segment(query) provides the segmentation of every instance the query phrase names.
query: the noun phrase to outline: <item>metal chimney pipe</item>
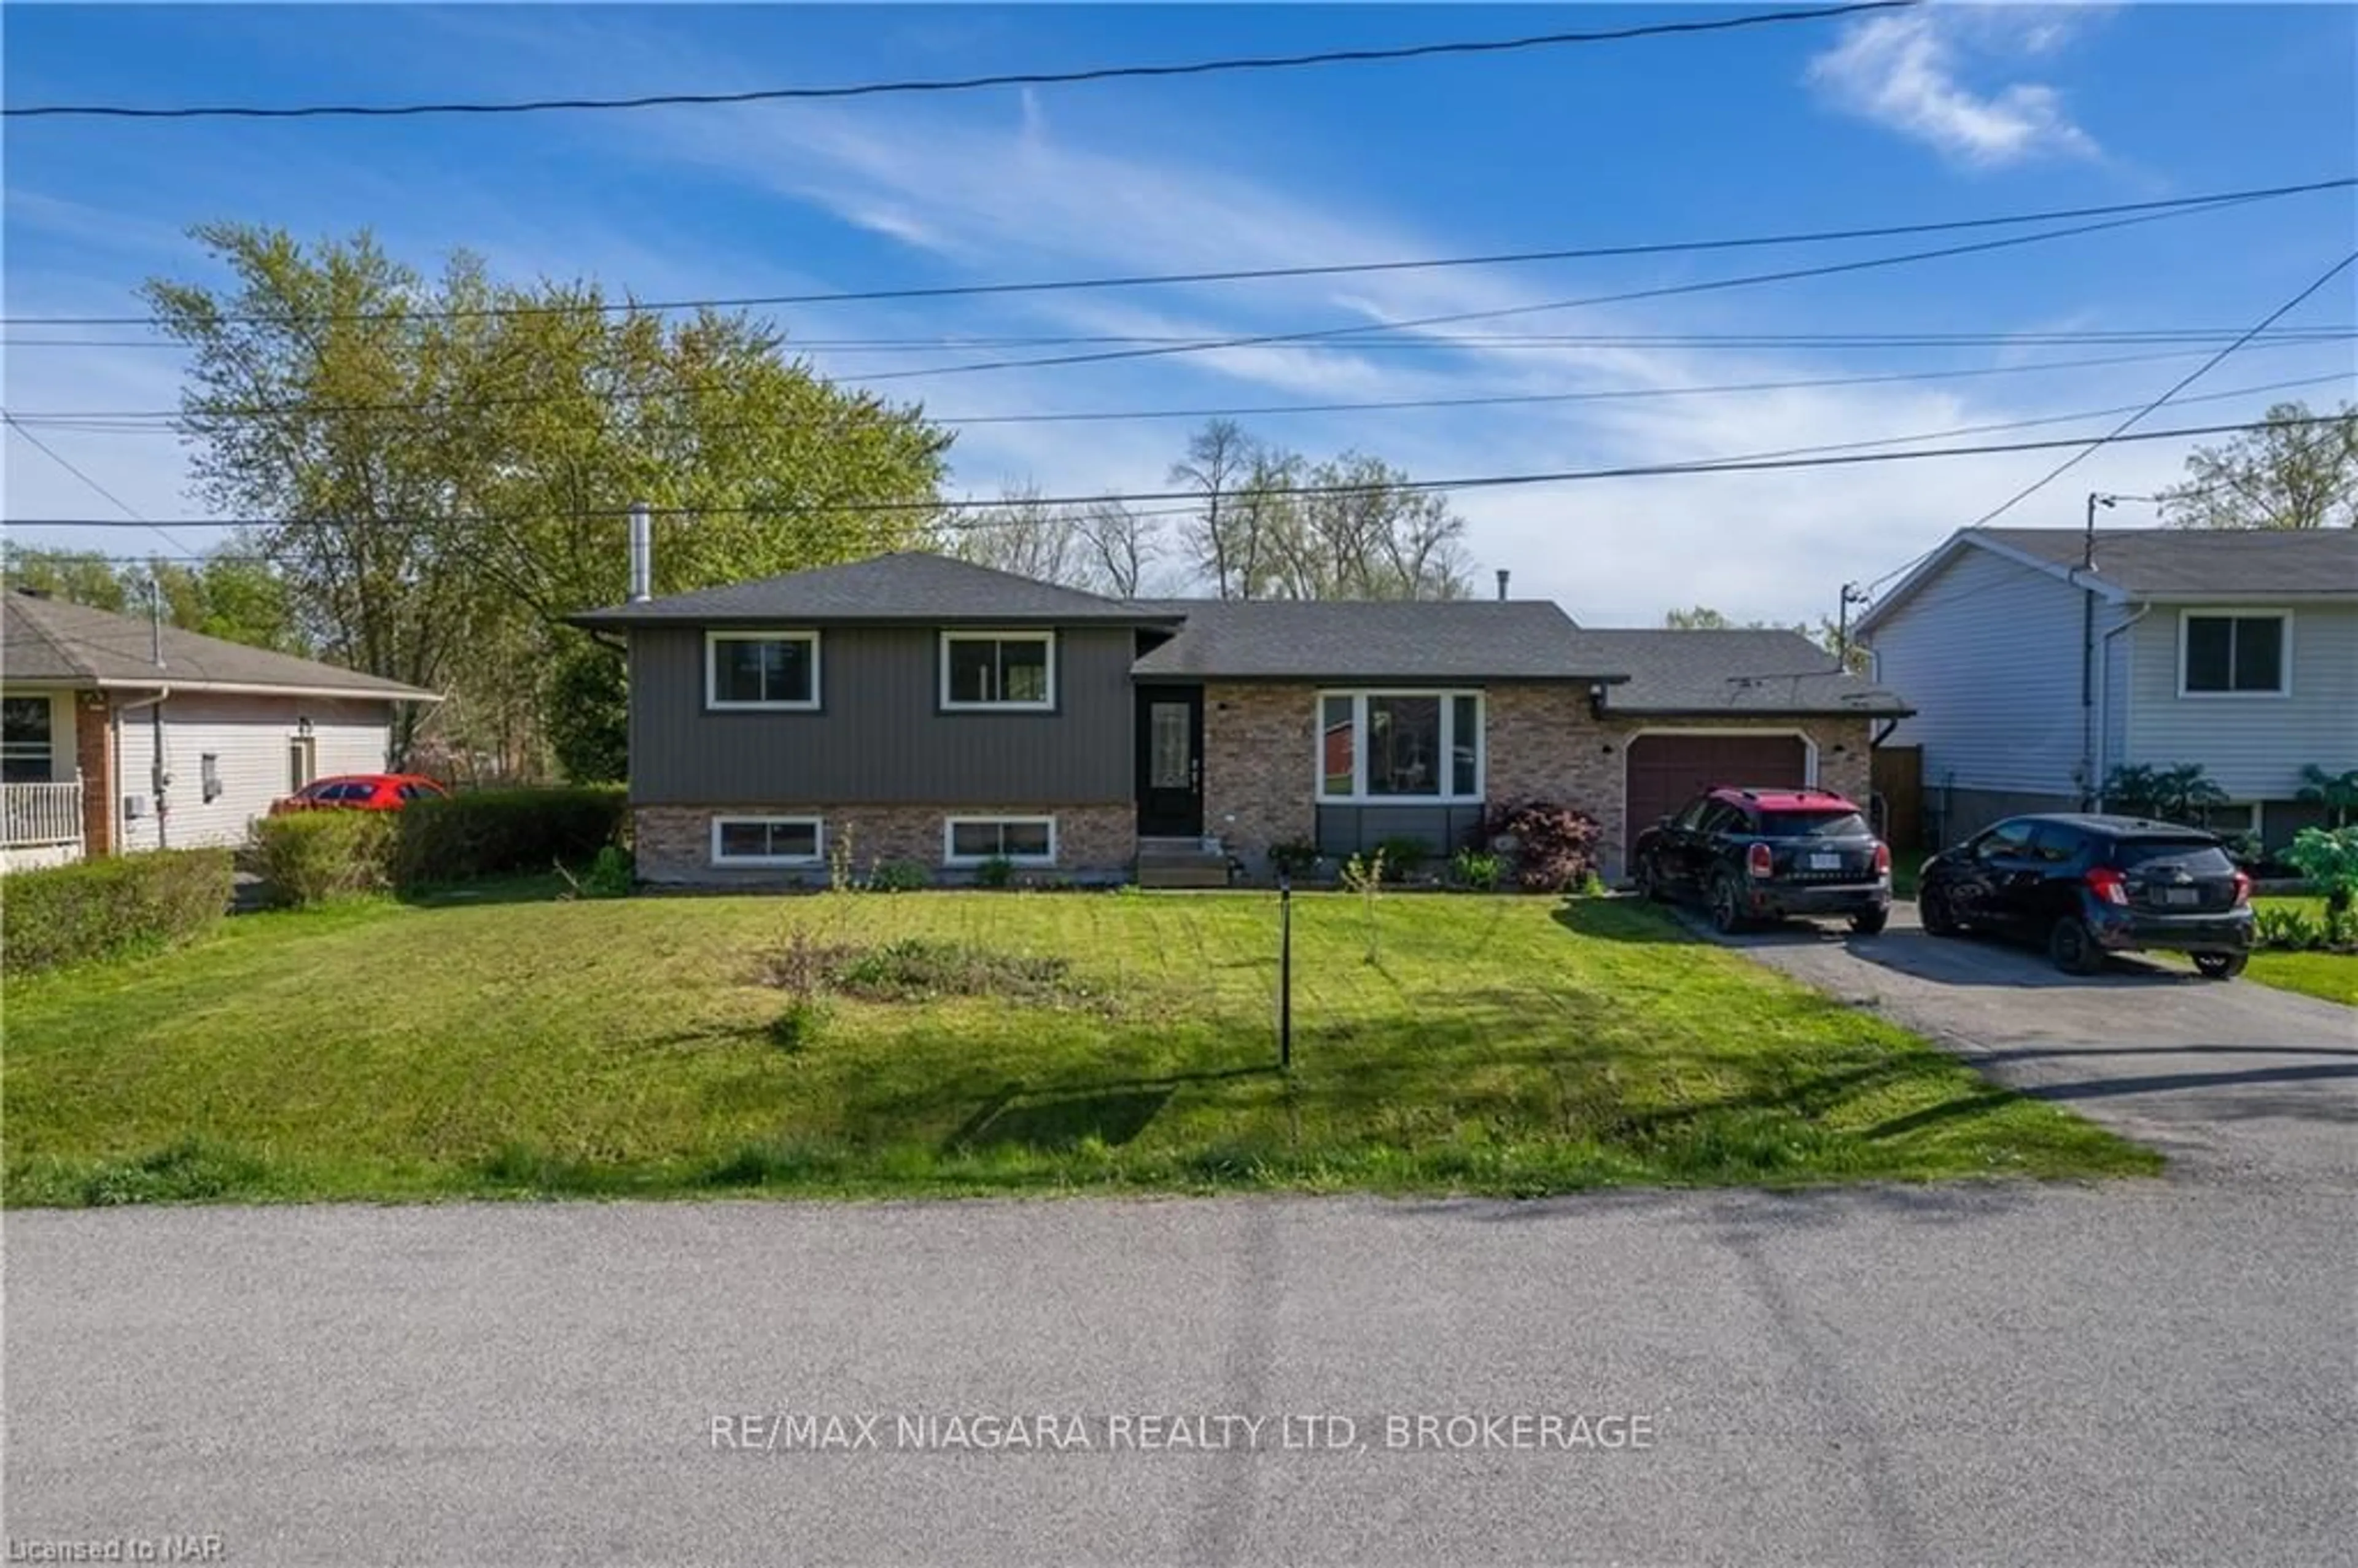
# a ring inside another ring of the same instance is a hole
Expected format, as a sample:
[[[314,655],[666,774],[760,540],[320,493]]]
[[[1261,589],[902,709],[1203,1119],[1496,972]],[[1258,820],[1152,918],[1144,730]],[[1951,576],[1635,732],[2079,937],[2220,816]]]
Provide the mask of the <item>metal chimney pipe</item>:
[[[633,502],[629,508],[629,600],[633,602],[644,602],[652,598],[652,526],[650,507],[645,502]]]
[[[1509,591],[1509,570],[1506,568],[1498,568],[1496,573],[1498,600],[1502,602],[1508,600]]]

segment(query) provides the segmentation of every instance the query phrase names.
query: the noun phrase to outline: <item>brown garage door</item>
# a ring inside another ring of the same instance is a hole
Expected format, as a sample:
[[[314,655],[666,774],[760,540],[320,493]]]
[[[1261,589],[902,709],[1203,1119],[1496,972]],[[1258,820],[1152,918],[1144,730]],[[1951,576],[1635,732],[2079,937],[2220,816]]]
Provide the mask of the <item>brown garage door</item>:
[[[1637,835],[1702,790],[1714,785],[1800,786],[1807,782],[1807,751],[1800,737],[1786,735],[1702,735],[1650,734],[1636,738],[1627,746],[1627,821],[1624,857]]]

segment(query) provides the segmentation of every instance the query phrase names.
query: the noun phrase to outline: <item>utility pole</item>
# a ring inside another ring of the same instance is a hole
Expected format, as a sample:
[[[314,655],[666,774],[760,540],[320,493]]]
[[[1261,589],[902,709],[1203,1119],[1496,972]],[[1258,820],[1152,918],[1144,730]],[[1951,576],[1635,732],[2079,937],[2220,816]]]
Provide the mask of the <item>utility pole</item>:
[[[1843,584],[1839,598],[1837,636],[1834,649],[1838,669],[1846,671],[1848,667],[1849,637],[1848,629],[1850,611],[1854,605],[1865,605],[1869,596],[1854,582]]]
[[[150,705],[152,756],[151,783],[155,800],[157,849],[168,848],[167,792],[170,780],[166,766],[164,713],[164,697],[160,691],[157,699]],[[151,656],[160,676],[167,668],[162,640],[162,618],[160,581],[151,567],[148,584],[151,605]]]

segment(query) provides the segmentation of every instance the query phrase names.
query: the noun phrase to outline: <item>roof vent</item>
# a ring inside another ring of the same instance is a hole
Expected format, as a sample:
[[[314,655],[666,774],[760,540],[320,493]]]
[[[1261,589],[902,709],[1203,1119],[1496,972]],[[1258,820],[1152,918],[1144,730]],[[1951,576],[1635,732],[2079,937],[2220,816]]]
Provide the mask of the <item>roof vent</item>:
[[[1506,568],[1498,568],[1496,574],[1498,600],[1502,602],[1508,600],[1509,593],[1509,570]]]

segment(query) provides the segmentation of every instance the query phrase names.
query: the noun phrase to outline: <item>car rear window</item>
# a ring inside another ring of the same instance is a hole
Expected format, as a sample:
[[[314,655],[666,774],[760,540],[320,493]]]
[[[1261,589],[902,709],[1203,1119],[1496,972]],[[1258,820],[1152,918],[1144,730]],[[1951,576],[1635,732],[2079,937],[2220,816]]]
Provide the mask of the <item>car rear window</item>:
[[[1761,832],[1765,837],[1787,838],[1834,838],[1868,837],[1871,830],[1855,811],[1768,811],[1761,814]]]
[[[2159,863],[2176,864],[2193,876],[2221,876],[2232,874],[2235,867],[2224,850],[2215,844],[2190,839],[2156,838],[2152,839],[2124,839],[2117,844],[2113,859],[2115,866],[2124,871],[2131,871]]]

